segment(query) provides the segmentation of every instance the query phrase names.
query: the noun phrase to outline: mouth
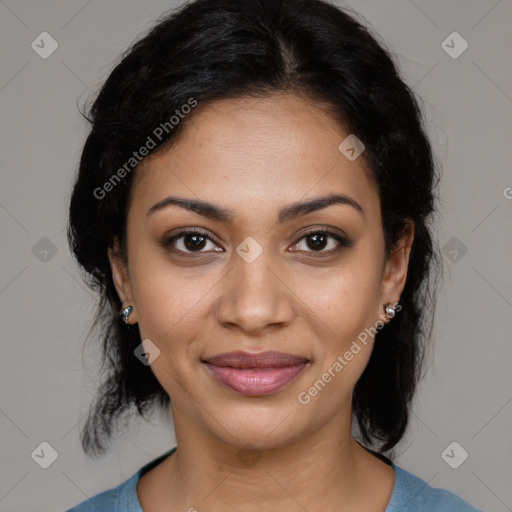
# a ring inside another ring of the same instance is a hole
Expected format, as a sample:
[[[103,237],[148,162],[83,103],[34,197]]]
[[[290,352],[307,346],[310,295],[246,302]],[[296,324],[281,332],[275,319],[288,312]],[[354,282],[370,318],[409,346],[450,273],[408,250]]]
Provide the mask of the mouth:
[[[209,371],[219,382],[231,389],[247,396],[259,396],[273,393],[285,386],[297,377],[311,361],[308,359],[297,355],[271,351],[256,353],[250,353],[238,351],[218,355],[202,360]]]

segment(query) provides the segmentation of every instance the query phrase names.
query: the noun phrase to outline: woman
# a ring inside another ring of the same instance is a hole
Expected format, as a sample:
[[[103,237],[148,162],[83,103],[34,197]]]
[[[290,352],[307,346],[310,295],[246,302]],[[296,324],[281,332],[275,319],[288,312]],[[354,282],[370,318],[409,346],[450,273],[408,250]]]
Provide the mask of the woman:
[[[428,223],[433,215],[436,175],[432,152],[414,95],[399,77],[391,56],[360,23],[338,8],[318,0],[196,0],[165,19],[130,49],[105,83],[91,110],[92,130],[85,145],[71,201],[68,236],[73,253],[101,296],[97,321],[103,320],[104,356],[110,372],[81,435],[87,453],[103,452],[113,430],[112,422],[133,404],[143,417],[154,405],[171,409],[178,446],[142,468],[127,481],[79,504],[71,511],[113,510],[155,512],[186,510],[297,511],[302,510],[385,511],[476,511],[456,495],[433,487],[394,464],[392,450],[404,434],[433,315],[436,250]]]

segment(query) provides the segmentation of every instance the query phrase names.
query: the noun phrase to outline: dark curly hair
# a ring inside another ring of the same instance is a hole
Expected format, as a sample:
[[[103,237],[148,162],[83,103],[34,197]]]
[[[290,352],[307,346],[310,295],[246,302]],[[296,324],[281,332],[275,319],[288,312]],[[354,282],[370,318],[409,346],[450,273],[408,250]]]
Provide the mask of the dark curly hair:
[[[412,219],[416,230],[399,314],[377,333],[373,353],[353,392],[354,424],[362,441],[382,452],[390,451],[403,436],[408,423],[413,396],[422,371],[428,341],[431,337],[440,259],[430,225],[434,209],[437,168],[416,96],[399,76],[393,55],[357,15],[320,0],[195,0],[167,14],[151,30],[129,48],[109,76],[85,116],[93,126],[84,147],[70,202],[67,235],[71,250],[82,269],[85,282],[100,295],[94,326],[103,344],[102,381],[80,436],[84,451],[91,456],[104,453],[121,416],[133,407],[145,419],[156,404],[166,410],[171,400],[148,366],[141,365],[133,351],[142,342],[137,324],[126,329],[119,315],[121,304],[114,286],[107,251],[116,236],[120,243],[118,254],[126,261],[125,229],[131,186],[137,166],[114,183],[112,179],[140,147],[144,146],[156,127],[163,126],[150,154],[170,145],[187,124],[187,116],[172,128],[168,120],[193,98],[199,106],[189,116],[217,99],[249,96],[262,97],[281,91],[300,94],[323,106],[366,145],[363,156],[379,189],[386,252],[388,256]],[[113,184],[107,194],[97,192],[108,182]]]

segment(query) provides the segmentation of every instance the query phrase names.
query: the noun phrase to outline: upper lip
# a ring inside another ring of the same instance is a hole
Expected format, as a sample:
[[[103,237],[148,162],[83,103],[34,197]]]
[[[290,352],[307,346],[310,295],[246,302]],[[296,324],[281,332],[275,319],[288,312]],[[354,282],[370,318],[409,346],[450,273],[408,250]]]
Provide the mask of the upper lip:
[[[209,363],[216,366],[224,367],[243,368],[263,368],[293,366],[309,362],[309,360],[301,356],[285,353],[273,351],[268,351],[255,353],[251,353],[240,351],[233,351],[216,355],[203,360],[203,362]]]

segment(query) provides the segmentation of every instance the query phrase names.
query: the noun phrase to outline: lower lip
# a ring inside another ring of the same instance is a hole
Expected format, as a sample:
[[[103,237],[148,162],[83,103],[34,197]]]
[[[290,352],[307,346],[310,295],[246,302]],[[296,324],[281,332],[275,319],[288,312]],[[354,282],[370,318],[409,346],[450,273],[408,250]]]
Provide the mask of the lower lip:
[[[258,396],[272,393],[282,388],[294,379],[305,368],[307,363],[304,362],[298,365],[273,368],[262,368],[240,369],[229,367],[221,367],[206,363],[205,364],[213,375],[222,383],[228,387],[247,396]]]

